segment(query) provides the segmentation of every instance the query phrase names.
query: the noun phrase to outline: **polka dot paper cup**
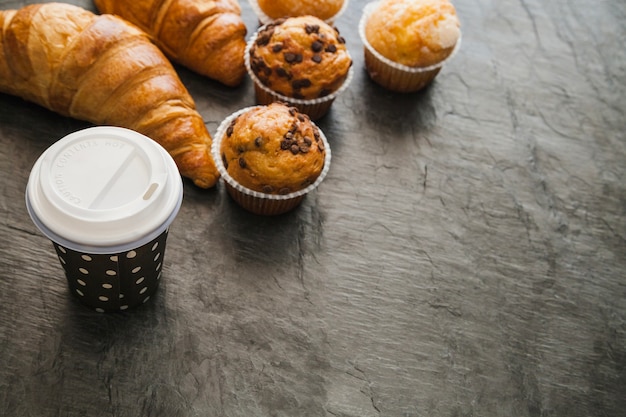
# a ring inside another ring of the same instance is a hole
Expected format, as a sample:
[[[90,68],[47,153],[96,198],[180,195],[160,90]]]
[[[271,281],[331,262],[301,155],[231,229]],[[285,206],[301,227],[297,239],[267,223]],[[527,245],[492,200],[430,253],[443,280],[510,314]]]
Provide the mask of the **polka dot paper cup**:
[[[148,302],[155,293],[158,287],[162,272],[163,260],[168,232],[167,230],[152,241],[138,248],[113,254],[88,254],[81,251],[76,251],[57,243],[53,243],[60,262],[65,272],[70,292],[76,296],[82,303],[99,312],[110,312],[123,311],[142,304]]]
[[[324,144],[325,153],[324,166],[322,171],[314,183],[299,191],[283,195],[267,194],[252,190],[240,184],[230,176],[224,165],[223,159],[221,153],[221,143],[231,122],[238,117],[238,116],[256,107],[249,107],[240,110],[232,114],[221,123],[213,139],[212,148],[212,155],[216,163],[217,168],[220,173],[226,189],[231,198],[243,208],[250,212],[255,214],[269,216],[283,214],[295,209],[303,200],[305,196],[317,188],[326,176],[330,168],[331,154],[330,147],[326,137],[319,128],[320,139]]]
[[[260,80],[252,69],[250,57],[250,50],[256,41],[258,34],[265,27],[261,27],[251,38],[247,44],[244,55],[244,62],[248,73],[254,84],[256,103],[262,105],[266,105],[275,102],[281,102],[296,107],[299,111],[308,115],[313,120],[318,120],[327,114],[336,98],[347,89],[350,84],[353,77],[353,66],[350,67],[345,79],[340,87],[332,93],[322,97],[313,99],[300,99],[286,96],[274,91],[264,84]]]
[[[161,146],[152,140],[131,130],[113,127],[95,127],[73,133],[61,139],[45,151],[33,166],[26,191],[26,205],[31,218],[40,231],[51,240],[67,279],[69,289],[83,304],[100,312],[124,311],[147,302],[154,294],[161,278],[168,231],[181,206],[183,193],[182,180],[173,159]]]
[[[369,17],[379,3],[377,1],[366,5],[359,23],[359,32],[364,48],[364,55],[365,67],[371,79],[378,84],[391,91],[403,93],[415,92],[424,88],[432,82],[438,74],[446,62],[450,60],[456,53],[460,47],[461,39],[458,40],[451,54],[444,60],[436,64],[425,67],[412,67],[400,64],[385,57],[375,50],[368,41],[365,32],[365,27]]]

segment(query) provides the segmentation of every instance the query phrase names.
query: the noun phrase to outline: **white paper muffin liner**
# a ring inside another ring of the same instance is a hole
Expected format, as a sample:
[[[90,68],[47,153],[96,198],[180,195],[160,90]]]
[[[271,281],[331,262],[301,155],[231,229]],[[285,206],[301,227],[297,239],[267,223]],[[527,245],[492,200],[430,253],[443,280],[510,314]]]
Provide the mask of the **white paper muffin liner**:
[[[371,79],[382,86],[392,91],[399,92],[413,92],[418,91],[432,82],[444,65],[447,62],[456,54],[460,47],[461,43],[461,36],[457,41],[453,50],[447,58],[436,64],[424,67],[413,67],[404,65],[393,61],[385,57],[373,48],[367,39],[365,32],[365,27],[370,15],[376,8],[380,2],[376,1],[366,5],[363,11],[358,28],[360,36],[364,46],[365,67]]]
[[[211,149],[212,156],[216,164],[218,170],[229,194],[235,201],[245,209],[253,213],[263,215],[275,215],[285,213],[297,207],[307,194],[317,188],[326,176],[330,168],[331,156],[331,151],[327,139],[322,130],[313,123],[317,128],[325,147],[325,154],[324,167],[315,182],[303,189],[292,193],[281,195],[267,194],[250,189],[241,185],[229,175],[224,165],[221,153],[221,144],[227,129],[233,120],[242,114],[263,106],[250,106],[242,109],[232,114],[222,121],[217,130],[214,136]]]
[[[350,66],[346,78],[340,88],[326,96],[314,99],[301,99],[285,96],[274,91],[262,83],[251,68],[250,55],[250,51],[256,40],[259,33],[266,28],[265,24],[255,32],[247,43],[244,54],[244,60],[247,71],[255,86],[255,93],[257,104],[265,105],[274,102],[282,102],[298,108],[299,111],[306,114],[313,120],[318,120],[327,113],[335,99],[349,87],[353,77],[353,66]]]
[[[275,20],[265,14],[258,4],[258,0],[248,0],[251,7],[258,18],[261,25],[266,25],[264,24],[270,23]],[[339,11],[335,15],[323,20],[327,23],[332,24],[343,14],[347,8],[349,0],[344,0],[343,4]]]

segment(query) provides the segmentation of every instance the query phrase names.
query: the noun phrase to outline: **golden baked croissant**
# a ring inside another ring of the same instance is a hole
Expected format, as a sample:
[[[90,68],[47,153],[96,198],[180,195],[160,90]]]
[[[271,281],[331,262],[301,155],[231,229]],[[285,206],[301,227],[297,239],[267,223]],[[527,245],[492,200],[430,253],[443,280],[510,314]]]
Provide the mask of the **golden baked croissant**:
[[[101,13],[116,14],[136,25],[153,37],[155,42],[170,59],[183,65],[200,74],[219,81],[228,86],[235,86],[240,84],[245,74],[244,58],[246,27],[241,17],[241,8],[236,0],[94,0],[95,5]]]
[[[27,6],[17,10],[0,11],[0,92],[16,95],[45,107],[60,114],[102,125],[113,125],[132,129],[152,138],[163,146],[174,159],[182,175],[192,180],[198,187],[209,188],[215,185],[219,176],[210,153],[211,137],[192,99],[169,61],[144,32],[120,18],[110,15],[98,15],[73,5],[57,3],[47,3]]]

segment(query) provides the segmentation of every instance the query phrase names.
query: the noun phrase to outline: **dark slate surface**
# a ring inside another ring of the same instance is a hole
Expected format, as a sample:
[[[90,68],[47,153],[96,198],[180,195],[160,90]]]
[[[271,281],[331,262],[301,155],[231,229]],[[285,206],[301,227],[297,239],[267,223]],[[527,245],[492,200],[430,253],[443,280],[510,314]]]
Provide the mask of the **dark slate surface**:
[[[88,124],[59,116],[13,97],[0,94],[0,414],[4,416],[399,416],[626,416],[626,53],[626,4],[622,1],[459,0],[455,3],[463,25],[463,48],[427,91],[409,95],[391,94],[372,84],[363,69],[362,45],[355,30],[364,2],[355,0],[337,23],[347,40],[356,68],[354,81],[320,125],[332,143],[333,161],[328,178],[295,212],[271,219],[248,214],[233,203],[222,186],[206,192],[186,183],[183,207],[171,229],[161,287],[155,298],[141,308],[121,314],[98,314],[80,306],[70,295],[52,247],[29,220],[23,197],[29,171],[36,158],[55,140]],[[255,103],[250,81],[236,89],[226,88],[178,68],[212,134],[229,113]],[[247,2],[241,1],[249,35],[258,24]],[[31,1],[0,0],[0,8],[16,8]],[[93,9],[89,1],[73,2]]]

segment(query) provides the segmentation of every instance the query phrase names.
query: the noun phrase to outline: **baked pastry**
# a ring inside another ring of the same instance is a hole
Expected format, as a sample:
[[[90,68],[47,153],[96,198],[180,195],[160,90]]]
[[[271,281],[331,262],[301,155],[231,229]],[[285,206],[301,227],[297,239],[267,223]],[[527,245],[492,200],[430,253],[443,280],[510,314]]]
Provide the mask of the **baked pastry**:
[[[366,6],[360,26],[361,37],[365,46],[365,64],[371,78],[390,89],[398,91],[415,91],[425,86],[436,76],[446,59],[450,57],[460,41],[460,23],[454,7],[449,0],[382,0]]]
[[[234,114],[223,122],[216,136],[220,144],[216,141],[213,147],[214,158],[218,158],[218,168],[222,174],[229,190],[239,203],[243,197],[245,207],[260,214],[274,214],[296,206],[304,195],[317,186],[327,172],[330,161],[330,151],[326,139],[319,128],[312,122],[308,116],[299,112],[296,108],[275,102],[268,105],[251,107]],[[248,197],[256,198],[246,202]]]
[[[200,74],[216,80],[228,86],[238,86],[245,75],[243,56],[246,43],[245,38],[247,30],[241,16],[241,9],[237,0],[171,0],[166,2],[155,0],[137,0],[129,1],[107,0],[93,0],[100,13],[116,14],[136,25],[153,37],[155,42],[169,58]]]
[[[309,15],[315,16],[325,21],[329,21],[337,17],[339,13],[343,10],[349,0],[251,0],[251,4],[257,8],[261,13],[260,20],[264,23],[281,18]]]
[[[320,140],[319,129],[311,123],[309,117],[281,103],[273,103],[267,106],[258,107],[242,114],[233,120],[226,131],[226,137],[222,140],[221,147],[222,162],[230,177],[246,188],[267,194],[287,194],[298,191],[314,183],[322,171],[324,165],[325,147]]]
[[[385,57],[400,64],[412,67],[426,67],[437,64],[447,58],[452,52],[460,35],[459,22],[454,6],[447,0],[383,0],[370,16],[365,28],[365,35],[370,45],[377,51]]]
[[[336,28],[313,16],[298,16],[279,20],[261,27],[249,42],[246,54],[246,63],[251,77],[255,82],[258,104],[267,104],[273,101],[285,101],[297,107],[314,119],[321,117],[341,90],[347,86],[352,65],[352,60],[345,44],[345,40]],[[320,103],[326,104],[318,109]],[[306,105],[316,106],[310,109]]]
[[[312,16],[301,16],[279,20],[260,29],[249,51],[251,69],[262,83],[276,92],[285,96],[301,99],[313,99],[323,97],[339,89],[345,80],[352,62],[344,41],[337,29]]]
[[[18,10],[0,11],[0,92],[15,95],[45,107],[62,115],[91,122],[97,125],[112,125],[132,129],[151,138],[163,146],[174,159],[182,175],[191,179],[198,187],[209,188],[216,183],[219,175],[210,153],[211,137],[192,99],[169,61],[141,30],[118,17],[111,15],[98,15],[76,6],[60,3],[46,3],[27,6]]]

